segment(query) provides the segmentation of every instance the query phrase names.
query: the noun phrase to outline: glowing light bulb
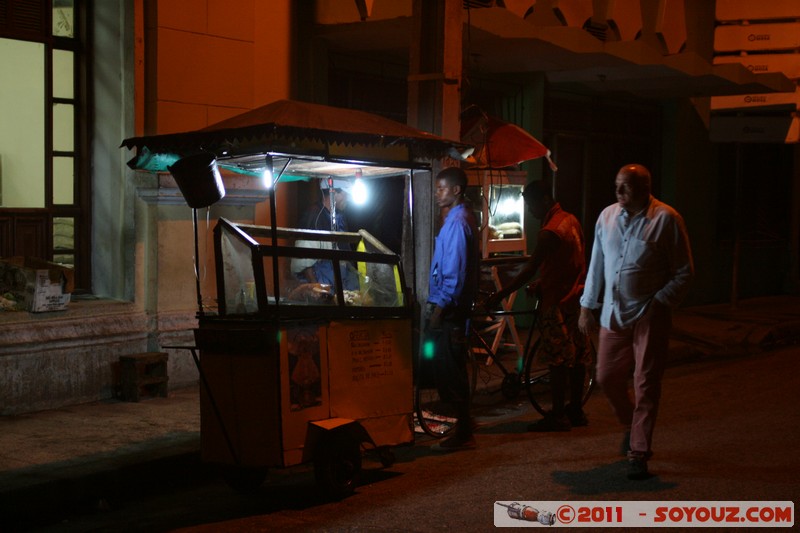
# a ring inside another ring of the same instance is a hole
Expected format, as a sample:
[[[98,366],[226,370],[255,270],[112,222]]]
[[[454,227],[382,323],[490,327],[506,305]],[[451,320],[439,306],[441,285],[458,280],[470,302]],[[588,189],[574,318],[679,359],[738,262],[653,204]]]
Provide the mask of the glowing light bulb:
[[[364,205],[368,199],[368,191],[365,183],[362,177],[362,173],[360,169],[358,169],[355,174],[355,178],[352,189],[351,198],[354,204],[359,205]]]
[[[500,201],[497,207],[497,211],[496,212],[497,216],[504,216],[516,214],[522,212],[522,209],[524,206],[522,198],[513,199],[507,198]]]

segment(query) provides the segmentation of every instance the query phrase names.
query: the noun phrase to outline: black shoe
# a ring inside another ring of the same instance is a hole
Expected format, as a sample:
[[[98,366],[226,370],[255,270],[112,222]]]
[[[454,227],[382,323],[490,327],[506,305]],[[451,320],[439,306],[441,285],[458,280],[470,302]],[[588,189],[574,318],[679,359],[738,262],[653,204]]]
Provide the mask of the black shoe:
[[[630,444],[630,431],[626,431],[626,432],[620,446],[620,454],[627,457],[631,449]]]
[[[566,413],[570,423],[572,427],[581,427],[588,426],[589,422],[584,412],[581,407],[574,408],[572,404],[568,404],[566,408]]]
[[[648,471],[647,460],[643,457],[631,457],[628,461],[628,467],[627,478],[631,480],[643,480],[651,477]]]
[[[571,427],[569,419],[565,416],[557,417],[549,413],[541,419],[529,425],[527,429],[531,432],[563,432],[570,431]]]
[[[476,442],[473,436],[461,436],[456,434],[452,436],[445,438],[431,446],[431,451],[442,452],[446,452],[457,451],[475,448]]]

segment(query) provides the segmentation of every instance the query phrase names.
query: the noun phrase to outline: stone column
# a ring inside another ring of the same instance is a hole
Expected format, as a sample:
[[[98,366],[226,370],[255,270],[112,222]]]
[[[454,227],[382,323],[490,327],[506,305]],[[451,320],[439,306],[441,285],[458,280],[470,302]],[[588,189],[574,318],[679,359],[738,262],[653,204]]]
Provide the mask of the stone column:
[[[408,123],[412,126],[451,139],[458,139],[460,135],[463,12],[462,0],[413,0],[413,22],[410,46],[408,89]],[[427,296],[427,286],[429,266],[433,248],[433,238],[437,229],[438,212],[433,205],[433,178],[441,167],[441,161],[436,161],[433,166],[433,177],[427,173],[415,172],[413,182],[413,203],[410,214],[413,218],[412,235],[404,235],[403,246],[404,266],[408,275],[414,274],[413,283],[418,303],[424,303]]]

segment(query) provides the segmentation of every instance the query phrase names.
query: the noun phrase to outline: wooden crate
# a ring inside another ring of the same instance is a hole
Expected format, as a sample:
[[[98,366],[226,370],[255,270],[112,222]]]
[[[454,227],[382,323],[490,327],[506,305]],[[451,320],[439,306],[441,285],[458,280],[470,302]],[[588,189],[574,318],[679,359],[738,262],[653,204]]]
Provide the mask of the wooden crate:
[[[150,352],[146,353],[120,356],[120,370],[121,396],[123,400],[137,402],[144,398],[151,397],[168,397],[168,377],[167,368],[168,354],[163,352]]]

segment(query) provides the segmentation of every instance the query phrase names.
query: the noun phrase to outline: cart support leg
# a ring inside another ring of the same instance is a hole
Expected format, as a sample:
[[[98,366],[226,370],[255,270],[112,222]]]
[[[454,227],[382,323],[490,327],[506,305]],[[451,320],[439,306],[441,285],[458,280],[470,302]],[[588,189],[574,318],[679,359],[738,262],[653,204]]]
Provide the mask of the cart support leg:
[[[199,374],[200,378],[218,422],[220,426],[228,448],[234,461],[237,466],[241,466],[241,460],[236,452],[224,423],[223,418],[214,398],[213,394],[202,369],[195,348],[191,346],[190,350]]]

